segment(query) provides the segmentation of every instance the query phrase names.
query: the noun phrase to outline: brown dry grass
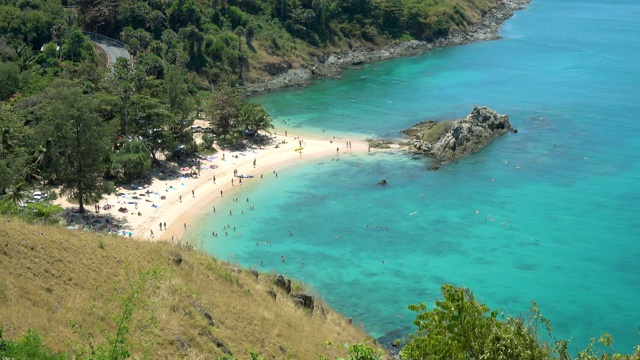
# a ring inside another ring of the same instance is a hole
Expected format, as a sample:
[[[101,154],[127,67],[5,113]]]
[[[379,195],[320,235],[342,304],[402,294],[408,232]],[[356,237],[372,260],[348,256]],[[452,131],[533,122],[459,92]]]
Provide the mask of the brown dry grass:
[[[156,270],[160,274],[145,282],[130,325],[129,346],[135,358],[147,353],[151,358],[214,359],[225,355],[217,344],[223,344],[239,359],[249,358],[248,350],[252,349],[268,359],[317,359],[320,354],[329,358],[346,357],[346,350],[325,345],[328,339],[335,344],[360,342],[367,336],[363,331],[349,324],[346,319],[323,305],[312,312],[297,307],[284,292],[274,286],[268,275],[262,274],[257,279],[246,270],[239,273],[230,270],[230,265],[202,253],[166,243],[147,243],[124,238],[23,223],[16,220],[0,219],[0,323],[7,338],[15,339],[23,335],[28,328],[38,329],[45,337],[45,345],[57,351],[71,352],[75,344],[87,349],[90,337],[94,343],[106,342],[106,336],[114,336],[116,329],[113,318],[122,312],[120,297],[128,295],[142,272]],[[276,290],[277,300],[272,300],[266,290]],[[213,318],[213,327],[206,317],[205,312]]]

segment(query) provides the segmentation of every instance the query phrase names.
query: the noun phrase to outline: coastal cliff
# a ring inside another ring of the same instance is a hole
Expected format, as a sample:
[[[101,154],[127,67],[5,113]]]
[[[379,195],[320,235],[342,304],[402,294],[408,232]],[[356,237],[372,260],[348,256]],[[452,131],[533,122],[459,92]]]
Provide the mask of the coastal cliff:
[[[397,43],[380,49],[373,50],[364,48],[354,49],[347,52],[323,55],[316,58],[311,66],[302,66],[295,68],[280,67],[281,73],[271,72],[272,77],[258,83],[247,83],[246,88],[249,93],[257,93],[273,91],[283,88],[306,86],[312,79],[326,77],[337,78],[341,76],[343,70],[353,66],[376,62],[393,58],[418,55],[440,47],[466,44],[471,42],[492,40],[500,38],[498,31],[503,22],[513,16],[516,11],[524,9],[532,0],[503,0],[495,7],[487,12],[480,21],[465,31],[456,30],[452,31],[446,36],[430,42],[415,40]]]
[[[453,161],[476,152],[486,146],[494,139],[510,131],[517,132],[510,124],[508,115],[501,115],[486,107],[479,107],[475,104],[473,110],[466,118],[448,122],[443,121],[439,123],[433,121],[420,123],[404,132],[414,138],[410,143],[411,151],[424,154],[435,159],[436,165],[431,169],[436,169],[442,163]]]

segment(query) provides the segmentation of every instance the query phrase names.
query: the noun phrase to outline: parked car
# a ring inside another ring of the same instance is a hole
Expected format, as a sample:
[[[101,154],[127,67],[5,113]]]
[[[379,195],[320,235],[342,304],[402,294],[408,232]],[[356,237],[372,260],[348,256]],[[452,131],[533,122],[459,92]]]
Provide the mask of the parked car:
[[[32,193],[30,197],[27,201],[28,202],[34,203],[35,202],[40,202],[44,201],[48,199],[48,195],[39,191],[36,191]]]

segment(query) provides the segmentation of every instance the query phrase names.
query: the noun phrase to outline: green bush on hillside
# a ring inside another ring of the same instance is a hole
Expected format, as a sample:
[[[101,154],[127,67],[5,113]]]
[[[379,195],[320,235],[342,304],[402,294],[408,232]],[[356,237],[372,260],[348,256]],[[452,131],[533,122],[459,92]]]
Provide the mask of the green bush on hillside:
[[[445,120],[438,123],[430,129],[426,131],[422,138],[423,141],[431,143],[436,142],[453,127],[454,122],[449,120]]]
[[[2,329],[0,326],[0,358],[5,359],[28,359],[51,360],[63,360],[68,358],[63,354],[56,354],[45,347],[42,343],[42,339],[36,329],[30,329],[19,339],[14,341],[4,339]]]

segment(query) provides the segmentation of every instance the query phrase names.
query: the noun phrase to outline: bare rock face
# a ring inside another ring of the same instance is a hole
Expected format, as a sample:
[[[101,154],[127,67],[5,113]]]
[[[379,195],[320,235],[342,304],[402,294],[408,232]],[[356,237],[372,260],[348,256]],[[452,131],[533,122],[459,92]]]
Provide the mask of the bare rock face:
[[[294,302],[295,303],[299,306],[310,310],[314,310],[314,300],[313,296],[307,294],[301,293],[297,294],[292,294],[292,298]]]
[[[291,292],[291,280],[286,278],[281,275],[278,275],[275,279],[275,284],[279,287],[286,291],[289,295]]]
[[[472,112],[465,118],[454,121],[453,125],[450,130],[443,135],[436,141],[431,143],[420,140],[414,140],[412,144],[414,148],[435,159],[437,163],[441,163],[453,161],[476,152],[484,147],[497,137],[509,132],[518,132],[510,125],[508,115],[501,115],[486,107],[479,107],[475,104]]]

